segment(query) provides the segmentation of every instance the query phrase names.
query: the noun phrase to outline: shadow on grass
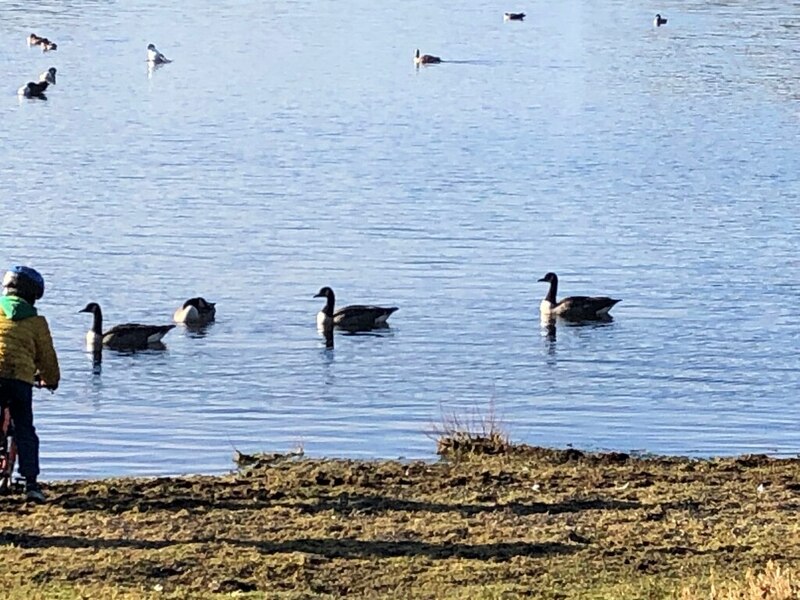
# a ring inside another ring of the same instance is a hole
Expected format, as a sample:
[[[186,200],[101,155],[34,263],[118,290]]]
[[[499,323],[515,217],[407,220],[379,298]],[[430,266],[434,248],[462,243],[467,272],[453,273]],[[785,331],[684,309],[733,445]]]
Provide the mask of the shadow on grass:
[[[550,542],[542,543],[510,542],[483,544],[449,543],[438,543],[415,541],[400,541],[306,538],[276,542],[245,540],[221,537],[207,538],[191,538],[182,541],[90,538],[74,536],[50,536],[26,533],[0,533],[0,545],[12,545],[22,548],[59,548],[100,550],[113,549],[159,550],[167,547],[191,544],[222,544],[255,549],[264,554],[291,553],[295,552],[308,553],[329,558],[387,558],[425,556],[434,559],[469,558],[488,560],[505,560],[518,556],[546,556],[572,553],[578,550],[579,546]]]
[[[639,509],[644,506],[639,502],[610,499],[583,499],[552,503],[536,502],[525,503],[521,502],[474,504],[451,504],[399,499],[380,496],[340,494],[332,497],[321,496],[311,503],[275,503],[279,506],[294,508],[310,514],[332,510],[336,512],[369,514],[394,511],[443,513],[448,512],[457,512],[464,516],[471,516],[483,513],[500,512],[510,512],[518,516],[546,513],[550,514],[573,513],[592,510],[624,510]]]
[[[525,503],[521,502],[474,504],[456,504],[400,499],[391,497],[343,493],[331,496],[323,495],[311,497],[306,501],[293,499],[287,502],[285,494],[260,491],[246,497],[209,498],[200,496],[175,496],[171,497],[123,494],[100,497],[68,496],[64,495],[54,498],[51,502],[67,509],[85,511],[105,511],[118,514],[134,509],[140,512],[152,510],[190,510],[198,508],[209,510],[266,510],[274,508],[292,508],[307,514],[313,514],[330,511],[345,514],[356,512],[367,514],[398,511],[406,512],[459,513],[465,516],[496,512],[510,512],[516,515],[575,513],[592,510],[624,510],[639,509],[645,507],[641,502],[601,498],[568,500],[554,503],[536,502]]]

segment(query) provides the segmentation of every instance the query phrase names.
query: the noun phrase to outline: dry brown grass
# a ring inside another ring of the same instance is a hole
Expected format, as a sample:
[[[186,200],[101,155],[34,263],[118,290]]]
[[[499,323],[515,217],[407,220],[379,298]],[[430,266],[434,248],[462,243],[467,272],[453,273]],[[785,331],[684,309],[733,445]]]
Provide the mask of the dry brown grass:
[[[448,458],[457,458],[472,455],[496,455],[508,452],[511,446],[508,435],[502,426],[493,401],[490,401],[488,408],[484,413],[476,408],[464,417],[455,411],[442,412],[441,424],[432,428],[431,437],[435,438],[437,445],[437,455]]]
[[[791,570],[785,570],[771,560],[762,571],[755,571],[751,568],[747,570],[743,579],[734,581],[720,582],[715,581],[716,577],[712,574],[711,578],[710,589],[704,592],[697,591],[697,589],[685,587],[681,590],[680,600],[791,600],[800,598],[800,583],[796,573]]]

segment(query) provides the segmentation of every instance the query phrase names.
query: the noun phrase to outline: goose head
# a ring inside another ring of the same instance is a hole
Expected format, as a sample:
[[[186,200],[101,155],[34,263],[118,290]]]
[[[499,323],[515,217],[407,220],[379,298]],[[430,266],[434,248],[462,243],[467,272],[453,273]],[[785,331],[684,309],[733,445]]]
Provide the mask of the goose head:
[[[546,282],[551,283],[555,281],[555,282],[559,281],[556,274],[552,272],[547,272],[545,276],[539,279],[538,282]]]
[[[77,312],[82,313],[89,313],[96,314],[101,313],[100,305],[94,302],[90,302],[82,309]]]
[[[333,291],[330,287],[326,286],[321,288],[317,294],[313,297],[323,297],[329,300],[336,297],[335,296]]]
[[[40,82],[45,81],[50,84],[55,85],[56,83],[56,74],[57,70],[55,67],[51,67],[45,72],[40,75]]]
[[[157,50],[153,43],[149,44],[148,43],[147,50],[155,52],[157,52]]]
[[[197,297],[187,300],[183,305],[183,309],[191,306],[197,309],[202,312],[206,312],[210,311],[215,308],[215,303],[209,302],[202,297]]]

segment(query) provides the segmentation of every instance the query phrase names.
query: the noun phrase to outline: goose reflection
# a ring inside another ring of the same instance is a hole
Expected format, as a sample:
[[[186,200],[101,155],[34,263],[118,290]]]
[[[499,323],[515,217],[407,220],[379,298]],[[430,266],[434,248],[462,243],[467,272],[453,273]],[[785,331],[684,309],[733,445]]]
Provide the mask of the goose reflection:
[[[546,338],[549,342],[556,342],[557,331],[556,324],[557,318],[550,316],[545,316],[543,315],[540,320],[540,324],[542,331],[542,336]]]
[[[95,348],[91,350],[92,356],[92,373],[96,375],[101,374],[102,370],[102,348]]]
[[[576,328],[583,330],[592,329],[598,329],[610,326],[615,320],[609,315],[593,320],[573,320],[556,317],[552,315],[542,315],[540,319],[540,332],[542,337],[546,339],[548,355],[556,355],[557,327]],[[579,332],[574,332],[580,334]]]
[[[215,324],[213,321],[209,323],[193,324],[186,323],[184,326],[187,336],[194,339],[198,339],[206,337],[208,335],[209,331]]]
[[[556,318],[552,316],[548,316],[542,315],[540,320],[541,332],[542,337],[546,339],[547,354],[552,357],[554,357],[556,353],[556,345],[557,333]]]

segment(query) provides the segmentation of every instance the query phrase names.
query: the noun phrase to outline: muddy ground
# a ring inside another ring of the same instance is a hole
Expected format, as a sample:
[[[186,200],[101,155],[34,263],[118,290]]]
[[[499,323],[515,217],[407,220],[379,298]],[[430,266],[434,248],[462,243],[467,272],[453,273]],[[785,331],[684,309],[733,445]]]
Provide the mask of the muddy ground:
[[[26,504],[21,494],[0,498],[0,543],[4,552],[0,577],[8,598],[171,598],[238,597],[298,599],[323,597],[418,598],[674,598],[684,585],[707,585],[709,577],[740,577],[748,567],[762,568],[769,559],[793,569],[800,563],[800,461],[753,456],[703,461],[669,457],[633,458],[623,454],[598,454],[515,446],[496,456],[473,455],[436,463],[300,459],[277,455],[242,461],[241,468],[231,475],[57,483],[45,487],[51,500],[45,505]]]

